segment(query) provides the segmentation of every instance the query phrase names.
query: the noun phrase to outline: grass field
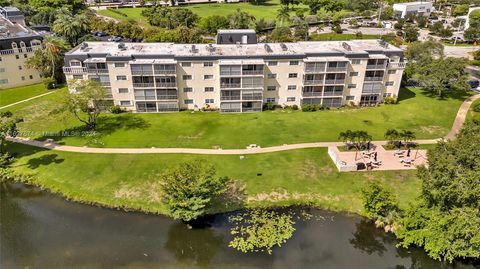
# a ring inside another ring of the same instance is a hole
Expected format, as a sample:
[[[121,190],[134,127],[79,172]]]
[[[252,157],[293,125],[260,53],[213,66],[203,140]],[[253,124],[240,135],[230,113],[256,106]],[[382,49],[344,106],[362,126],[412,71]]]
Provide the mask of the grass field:
[[[20,101],[48,92],[48,91],[43,84],[33,84],[35,85],[24,86],[15,88],[5,89],[0,89],[0,107]]]
[[[215,15],[221,15],[226,16],[235,13],[237,9],[240,9],[247,12],[256,17],[257,20],[262,18],[267,19],[276,20],[277,12],[281,5],[279,0],[270,0],[262,5],[256,5],[249,3],[218,3],[198,4],[181,6],[182,8],[186,8],[191,10],[199,16],[204,17]],[[109,10],[101,10],[97,11],[98,14],[111,17],[122,20],[131,19],[139,21],[146,21],[141,15],[141,11],[145,8],[122,8],[118,10],[128,16],[123,16]],[[307,6],[299,5],[298,8],[303,8]],[[291,14],[294,14],[293,10]]]
[[[9,150],[15,153],[17,158],[13,169],[20,173],[35,174],[33,183],[50,189],[72,199],[89,203],[96,203],[113,207],[126,207],[151,212],[165,213],[165,206],[161,203],[158,183],[160,174],[184,161],[200,158],[205,159],[214,164],[219,176],[228,176],[237,181],[238,185],[246,187],[243,195],[237,196],[248,203],[243,204],[219,202],[214,211],[223,211],[235,209],[244,206],[260,206],[306,204],[328,209],[363,214],[359,190],[369,181],[378,180],[390,188],[398,197],[402,207],[414,200],[420,192],[420,182],[415,175],[415,171],[408,171],[339,173],[336,169],[326,153],[326,149],[312,149],[298,150],[268,154],[248,155],[243,161],[237,156],[205,156],[182,154],[147,154],[143,155],[115,154],[89,154],[48,151],[17,144],[9,146]],[[236,201],[230,198],[226,201]]]
[[[48,136],[68,145],[103,147],[179,147],[210,148],[218,146],[225,148],[244,148],[250,144],[257,144],[263,147],[304,142],[337,141],[339,132],[347,130],[364,130],[373,136],[373,140],[383,140],[386,129],[393,128],[400,130],[405,129],[414,131],[418,139],[439,138],[449,132],[458,109],[465,97],[460,95],[440,100],[425,93],[419,89],[402,89],[400,95],[400,103],[396,105],[385,105],[377,107],[354,109],[333,109],[328,111],[308,112],[285,110],[268,111],[250,114],[222,114],[214,112],[187,112],[160,114],[140,114],[129,113],[117,115],[106,114],[100,119],[96,136],[86,136],[76,135],[83,130],[83,125],[70,114],[58,111],[59,99],[62,94],[62,90],[41,98],[9,108],[15,115],[23,117],[25,121],[19,125],[20,135],[26,137],[44,139]],[[59,136],[54,132],[73,131]]]

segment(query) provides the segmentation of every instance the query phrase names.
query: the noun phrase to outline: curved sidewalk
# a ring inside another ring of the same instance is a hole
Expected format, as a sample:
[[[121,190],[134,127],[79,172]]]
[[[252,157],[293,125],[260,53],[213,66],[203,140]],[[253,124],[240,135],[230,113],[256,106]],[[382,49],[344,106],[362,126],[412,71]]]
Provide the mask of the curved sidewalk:
[[[14,138],[9,137],[7,140],[14,142],[46,149],[68,152],[87,153],[120,154],[153,154],[158,153],[189,154],[218,155],[239,155],[254,154],[278,152],[298,149],[342,146],[344,142],[317,142],[311,143],[289,144],[263,148],[237,149],[212,149],[190,148],[97,148],[62,145],[50,142],[33,140],[18,137]],[[466,99],[460,107],[451,130],[444,139],[452,139],[460,130],[466,119],[467,114],[472,103],[476,100],[480,98],[480,93]],[[442,139],[414,140],[419,144],[433,144]],[[384,145],[388,141],[372,141],[373,144],[380,145]]]

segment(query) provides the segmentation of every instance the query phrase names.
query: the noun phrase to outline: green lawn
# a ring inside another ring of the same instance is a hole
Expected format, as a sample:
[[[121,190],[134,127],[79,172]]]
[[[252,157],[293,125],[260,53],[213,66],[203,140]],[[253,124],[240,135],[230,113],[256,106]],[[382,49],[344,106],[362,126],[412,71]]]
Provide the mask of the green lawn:
[[[440,100],[429,96],[419,89],[402,89],[400,96],[400,103],[396,105],[385,105],[377,107],[353,109],[334,109],[327,111],[307,112],[280,110],[249,114],[222,114],[214,112],[187,112],[160,114],[129,113],[117,115],[107,114],[100,119],[96,136],[87,136],[75,135],[82,130],[83,125],[66,112],[58,112],[59,100],[63,90],[58,91],[50,95],[9,108],[15,115],[23,117],[25,121],[19,125],[20,135],[26,137],[45,139],[45,135],[68,145],[103,147],[178,147],[211,148],[217,146],[224,148],[244,148],[250,144],[257,144],[263,147],[304,142],[327,141],[338,141],[339,132],[347,130],[364,130],[371,134],[374,140],[383,140],[385,130],[391,128],[413,130],[418,139],[438,138],[448,133],[452,125],[457,111],[466,96],[456,96]],[[45,133],[65,131],[73,131],[66,134],[74,136],[57,136]]]
[[[308,204],[327,209],[363,214],[359,190],[369,181],[378,180],[394,191],[399,199],[402,207],[416,198],[420,191],[420,181],[415,175],[415,171],[367,172],[339,173],[326,153],[326,149],[306,149],[268,154],[248,155],[241,161],[238,156],[227,156],[213,155],[205,156],[182,154],[143,154],[139,155],[119,154],[89,154],[48,151],[21,145],[9,145],[9,150],[17,155],[17,160],[14,164],[14,170],[21,173],[34,173],[33,183],[63,194],[72,199],[91,203],[95,202],[113,207],[126,207],[151,212],[165,213],[165,206],[160,202],[158,180],[160,174],[184,161],[198,158],[207,160],[215,165],[219,175],[230,177],[245,187],[245,196],[240,195],[241,200],[248,201],[246,206]],[[215,211],[232,210],[243,205],[222,202],[217,204]]]
[[[281,7],[280,0],[269,0],[263,5],[256,5],[249,3],[219,3],[199,4],[180,6],[180,7],[189,9],[201,17],[216,15],[221,15],[226,16],[235,13],[238,8],[249,13],[257,18],[257,20],[262,18],[267,19],[276,20],[277,12]],[[122,20],[131,19],[140,21],[144,21],[144,19],[141,15],[141,11],[145,8],[122,8],[118,10],[128,16],[123,16],[109,10],[100,10],[96,12],[102,15],[111,17]],[[298,8],[303,8],[307,6],[299,5]],[[294,13],[292,10],[292,16]]]
[[[25,86],[15,88],[5,89],[0,89],[0,107],[20,101],[48,92],[48,91],[43,84],[37,84],[33,85]]]

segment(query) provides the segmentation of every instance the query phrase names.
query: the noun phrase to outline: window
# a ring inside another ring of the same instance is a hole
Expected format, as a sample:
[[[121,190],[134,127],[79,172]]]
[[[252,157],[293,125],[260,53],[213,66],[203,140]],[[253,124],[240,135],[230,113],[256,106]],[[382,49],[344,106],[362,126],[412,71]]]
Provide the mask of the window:
[[[130,106],[131,105],[131,101],[127,100],[125,101],[121,100],[123,101],[120,101],[120,106]]]
[[[269,66],[277,66],[278,65],[278,61],[268,61],[267,64]]]
[[[28,58],[28,55],[26,54],[24,54],[24,58]]]
[[[2,57],[0,57],[0,63],[2,61]]]
[[[184,93],[193,92],[193,88],[191,87],[186,87],[182,89],[184,90],[183,91]]]
[[[299,61],[291,61],[290,60],[289,65],[299,65]]]
[[[349,89],[356,88],[356,84],[348,84],[348,87]]]
[[[288,85],[288,88],[286,89],[291,90],[296,90],[297,88],[297,86],[295,85]]]
[[[29,75],[29,79],[33,79],[33,75]]]
[[[266,98],[266,103],[275,103],[276,99],[277,98],[272,97],[274,98]]]
[[[8,79],[0,79],[0,84],[7,84],[8,83]]]
[[[22,66],[18,66],[18,69],[21,70],[24,68]]]
[[[352,65],[356,65],[361,64],[361,60],[359,59],[352,59],[351,62]]]
[[[73,75],[73,79],[83,79],[83,75]]]
[[[117,77],[116,75],[116,80],[120,81],[123,80],[127,80],[127,76],[123,75],[118,75]]]
[[[11,47],[12,45],[12,49],[16,49],[18,47],[16,43],[14,42],[12,42]]]
[[[394,85],[394,81],[387,81],[385,84],[385,86],[393,86]]]
[[[396,74],[397,72],[397,70],[388,70],[388,74]]]
[[[15,55],[15,58],[18,59],[20,58],[19,55]]]
[[[204,80],[211,80],[215,77],[212,75],[204,75],[203,79],[204,77]]]
[[[23,41],[20,42],[20,47],[23,48],[27,47],[26,46],[25,42]]]
[[[181,65],[183,67],[191,67],[191,62],[182,62]]]
[[[205,87],[204,90],[206,92],[214,92],[214,87]]]
[[[183,75],[182,78],[184,80],[191,80],[192,79],[192,75]]]
[[[193,104],[193,99],[185,99],[184,102],[184,104],[188,105],[189,104]]]
[[[0,73],[1,73],[5,72],[5,68],[0,68]]]
[[[387,97],[391,97],[392,95],[392,93],[384,93],[384,95],[382,96]]]
[[[25,77],[23,76],[21,76],[21,80],[24,81],[25,79]]]
[[[276,91],[276,86],[267,86],[267,91]]]
[[[346,100],[349,101],[355,100],[355,96],[346,96]]]
[[[213,66],[213,62],[204,62],[203,65],[205,67],[212,67]]]
[[[124,63],[114,63],[114,67],[117,68],[122,68],[126,66],[126,64]]]
[[[277,78],[277,74],[272,73],[268,73],[270,74],[267,74],[267,78],[270,79],[276,79]]]
[[[205,104],[213,104],[214,103],[214,99],[205,99]]]
[[[33,40],[29,43],[31,43],[31,46],[40,46],[41,44],[42,43],[38,40]]]
[[[82,65],[83,64],[79,61],[70,61],[70,66],[73,67],[81,67]]]
[[[119,88],[118,91],[118,93],[128,93],[129,91],[129,89],[127,88]]]
[[[298,76],[298,74],[296,73],[289,73],[288,78],[297,78]]]
[[[359,73],[357,72],[350,72],[350,75],[351,77],[358,76]]]
[[[288,102],[295,102],[296,98],[294,97],[287,97],[286,100]]]

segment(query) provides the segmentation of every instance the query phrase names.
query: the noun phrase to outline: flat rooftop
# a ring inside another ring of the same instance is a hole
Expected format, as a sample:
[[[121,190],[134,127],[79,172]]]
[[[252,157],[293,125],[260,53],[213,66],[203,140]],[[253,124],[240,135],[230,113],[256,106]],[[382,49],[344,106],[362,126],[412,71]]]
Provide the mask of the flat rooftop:
[[[352,53],[369,53],[402,52],[402,50],[391,45],[384,45],[378,40],[353,40],[351,41],[311,41],[292,43],[268,43],[246,44],[186,44],[164,43],[126,43],[104,42],[85,42],[71,50],[67,55],[105,54],[111,56],[152,55],[170,55],[178,57],[227,56],[264,56],[299,55],[325,53],[330,54],[341,53],[345,54]]]
[[[0,16],[0,39],[7,39],[14,38],[32,36],[37,35],[39,34],[34,31],[29,29],[19,24],[13,23],[9,20],[1,15]]]
[[[424,2],[416,1],[418,2],[414,2],[398,3],[393,4],[396,5],[401,5],[410,6],[423,5],[430,4],[430,5],[433,3],[426,1],[422,1]]]

